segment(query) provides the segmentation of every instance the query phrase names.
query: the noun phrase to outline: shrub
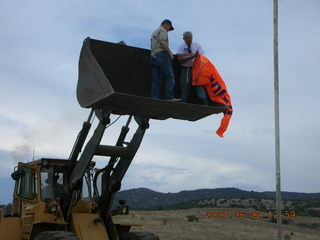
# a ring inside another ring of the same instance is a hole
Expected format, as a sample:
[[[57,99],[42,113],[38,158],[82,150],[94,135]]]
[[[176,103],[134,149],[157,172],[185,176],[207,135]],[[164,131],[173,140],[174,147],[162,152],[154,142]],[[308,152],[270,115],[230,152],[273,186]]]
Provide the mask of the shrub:
[[[188,222],[191,222],[198,221],[198,218],[196,216],[192,215],[188,215],[187,218],[188,218]]]
[[[285,225],[290,223],[292,221],[288,219],[282,219],[282,224],[284,224]],[[277,223],[277,219],[273,218],[269,218],[271,219],[269,221],[273,223]]]
[[[320,217],[320,211],[316,209],[308,209],[307,212],[309,216],[316,217]]]
[[[284,240],[291,240],[291,236],[289,234],[285,234],[284,236]]]

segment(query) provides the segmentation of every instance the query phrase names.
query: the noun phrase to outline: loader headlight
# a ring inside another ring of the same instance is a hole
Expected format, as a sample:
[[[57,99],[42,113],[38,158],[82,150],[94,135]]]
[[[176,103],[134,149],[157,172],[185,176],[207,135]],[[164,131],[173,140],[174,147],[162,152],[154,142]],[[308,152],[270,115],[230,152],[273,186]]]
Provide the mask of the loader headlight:
[[[122,214],[124,215],[128,214],[128,209],[125,205],[122,209]]]
[[[49,213],[53,214],[57,212],[57,205],[53,205],[49,207]]]
[[[46,167],[50,166],[49,165],[49,163],[47,159],[43,159],[45,160],[42,160],[42,164]]]

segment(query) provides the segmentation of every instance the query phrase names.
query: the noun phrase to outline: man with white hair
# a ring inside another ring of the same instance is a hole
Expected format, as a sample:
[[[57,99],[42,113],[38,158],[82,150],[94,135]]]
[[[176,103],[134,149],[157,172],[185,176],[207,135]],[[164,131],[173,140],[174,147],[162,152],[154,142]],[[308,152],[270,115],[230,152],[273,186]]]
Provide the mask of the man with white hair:
[[[181,98],[183,102],[187,102],[188,100],[188,96],[191,85],[193,63],[195,58],[198,54],[203,54],[203,51],[201,47],[198,43],[193,42],[193,37],[191,31],[187,31],[183,33],[183,37],[184,43],[179,46],[178,51],[178,59],[181,63],[180,81],[181,91]],[[205,91],[202,86],[196,86],[196,90],[199,101],[201,104],[205,104],[206,100],[206,96]]]

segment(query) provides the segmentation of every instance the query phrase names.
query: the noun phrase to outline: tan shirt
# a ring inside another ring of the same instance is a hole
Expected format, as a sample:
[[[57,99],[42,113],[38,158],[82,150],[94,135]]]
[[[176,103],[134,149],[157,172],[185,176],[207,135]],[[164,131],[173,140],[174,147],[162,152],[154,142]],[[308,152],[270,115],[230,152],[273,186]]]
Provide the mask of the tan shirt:
[[[161,25],[159,28],[152,33],[151,38],[151,55],[153,55],[159,53],[163,51],[166,51],[161,45],[160,41],[163,40],[165,40],[169,46],[168,37],[168,33],[165,28],[164,29]]]

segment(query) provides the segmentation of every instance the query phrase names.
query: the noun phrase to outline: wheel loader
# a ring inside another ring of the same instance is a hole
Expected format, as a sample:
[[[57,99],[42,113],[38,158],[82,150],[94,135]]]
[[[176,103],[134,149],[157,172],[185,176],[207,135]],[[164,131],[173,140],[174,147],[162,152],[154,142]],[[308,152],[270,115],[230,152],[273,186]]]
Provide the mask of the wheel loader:
[[[115,194],[121,189],[121,183],[139,147],[145,133],[149,127],[149,119],[164,120],[170,118],[184,120],[195,121],[210,115],[226,111],[227,107],[221,104],[199,105],[192,102],[182,103],[150,98],[150,83],[151,77],[150,50],[88,38],[84,40],[79,59],[79,70],[77,88],[77,98],[80,106],[90,110],[88,118],[83,124],[68,158],[64,159],[55,159],[43,158],[25,163],[20,161],[11,175],[15,185],[12,204],[0,209],[0,240],[25,240],[29,239],[40,240],[107,240],[153,240],[160,239],[153,233],[129,231],[135,224],[121,224],[113,222],[113,215],[118,214],[128,214],[128,208],[123,201],[116,210],[111,210]],[[114,146],[101,144],[101,140],[108,127],[112,124],[110,120],[112,114],[119,115],[126,115],[128,119],[120,131],[119,136]],[[107,158],[106,165],[101,169],[96,168],[93,158],[98,156]],[[137,128],[131,139],[127,140],[129,126],[132,121],[136,122]],[[99,121],[89,140],[88,137],[94,115]],[[173,61],[173,68],[177,78],[179,72],[179,62]]]

